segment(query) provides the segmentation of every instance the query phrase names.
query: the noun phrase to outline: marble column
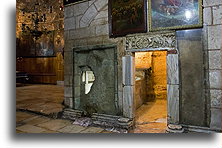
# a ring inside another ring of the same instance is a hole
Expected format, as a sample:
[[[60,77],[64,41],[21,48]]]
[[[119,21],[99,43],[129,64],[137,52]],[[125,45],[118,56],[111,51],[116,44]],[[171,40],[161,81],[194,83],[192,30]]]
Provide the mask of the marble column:
[[[167,57],[167,91],[168,109],[168,123],[171,124],[178,124],[179,122],[179,76],[178,59],[178,54],[168,54]]]
[[[123,68],[123,74],[122,72],[123,78],[123,116],[129,118],[134,118],[135,109],[134,96],[135,92],[134,94],[135,87],[134,83],[135,73],[135,60],[133,56],[128,55],[122,58]]]

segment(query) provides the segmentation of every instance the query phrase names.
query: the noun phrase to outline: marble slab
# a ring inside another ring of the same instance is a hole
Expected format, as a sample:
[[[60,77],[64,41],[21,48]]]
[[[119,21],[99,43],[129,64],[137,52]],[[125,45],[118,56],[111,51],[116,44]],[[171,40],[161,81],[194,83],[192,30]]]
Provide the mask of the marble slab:
[[[179,122],[179,85],[167,85],[167,90],[168,92],[167,97],[168,103],[167,101],[168,107],[168,123],[171,124],[178,124]]]
[[[168,55],[167,56],[167,84],[179,84],[179,74],[178,59],[178,54],[170,54]]]
[[[123,85],[127,86],[131,86],[134,85],[135,81],[134,83],[135,73],[135,58],[131,56],[128,55],[122,58],[123,70],[122,72],[123,76]]]
[[[123,91],[123,116],[128,118],[132,118],[130,119],[134,118],[135,109],[134,104],[134,86],[124,86]]]

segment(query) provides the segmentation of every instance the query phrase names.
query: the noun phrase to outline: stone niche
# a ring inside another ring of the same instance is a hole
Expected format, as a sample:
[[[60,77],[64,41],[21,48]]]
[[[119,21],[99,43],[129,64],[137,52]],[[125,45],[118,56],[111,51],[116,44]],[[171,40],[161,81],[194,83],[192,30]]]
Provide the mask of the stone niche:
[[[84,111],[86,115],[90,116],[94,113],[103,114],[114,115],[118,115],[117,103],[116,105],[117,99],[117,59],[116,46],[110,45],[103,45],[99,46],[93,46],[79,47],[74,49],[74,90],[74,109]]]

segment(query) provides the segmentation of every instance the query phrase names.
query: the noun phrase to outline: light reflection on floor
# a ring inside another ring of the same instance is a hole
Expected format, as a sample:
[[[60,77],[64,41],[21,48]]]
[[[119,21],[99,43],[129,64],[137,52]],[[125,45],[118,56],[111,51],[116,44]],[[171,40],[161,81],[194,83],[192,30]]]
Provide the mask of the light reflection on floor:
[[[135,129],[132,131],[130,132],[137,133],[165,133],[165,131],[167,127],[167,100],[166,100],[160,99],[162,100],[157,100],[154,102],[147,102],[147,103],[142,105],[141,107],[136,110],[136,118]]]

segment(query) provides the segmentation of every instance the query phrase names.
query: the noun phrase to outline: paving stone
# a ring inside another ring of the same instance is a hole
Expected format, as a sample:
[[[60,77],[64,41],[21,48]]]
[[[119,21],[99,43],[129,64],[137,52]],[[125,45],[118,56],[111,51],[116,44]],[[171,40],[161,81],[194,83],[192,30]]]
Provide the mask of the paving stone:
[[[53,130],[58,130],[64,127],[69,124],[71,124],[71,121],[66,120],[62,120],[59,119],[55,120],[51,120],[47,122],[40,124],[36,125],[38,126],[41,127],[51,130],[55,131]]]
[[[79,133],[87,128],[88,127],[85,127],[77,125],[69,125],[63,128],[58,130],[59,132],[66,133]]]
[[[26,113],[24,112],[16,112],[16,122],[19,122],[32,117],[35,117],[35,115]]]
[[[89,127],[84,130],[79,133],[99,133],[103,131],[104,129],[96,127]]]
[[[25,133],[19,130],[15,130],[17,131],[15,132],[19,134],[20,133]]]
[[[40,133],[47,133],[45,134],[50,133],[59,133],[57,131],[47,130]]]
[[[25,123],[31,125],[35,125],[43,123],[49,121],[50,119],[45,117],[37,116],[38,117],[27,121],[24,121]]]
[[[62,101],[63,103],[64,97],[64,87],[59,86],[55,85],[27,85],[29,86],[17,87],[16,88],[16,108],[19,109],[23,109],[32,111],[37,112],[41,112],[46,114],[50,114],[52,113],[61,111],[63,108]],[[18,119],[17,120],[17,121],[21,121],[25,119],[27,117],[19,115],[20,114],[25,114],[23,113],[19,113],[18,115],[16,115]],[[31,115],[26,115],[29,116]]]
[[[46,129],[39,127],[31,125],[26,124],[26,125],[21,126],[16,128],[18,130],[22,132],[29,133],[40,133],[44,131],[46,131]]]
[[[113,133],[113,132],[105,130],[104,130],[100,133],[107,133],[105,134]]]

